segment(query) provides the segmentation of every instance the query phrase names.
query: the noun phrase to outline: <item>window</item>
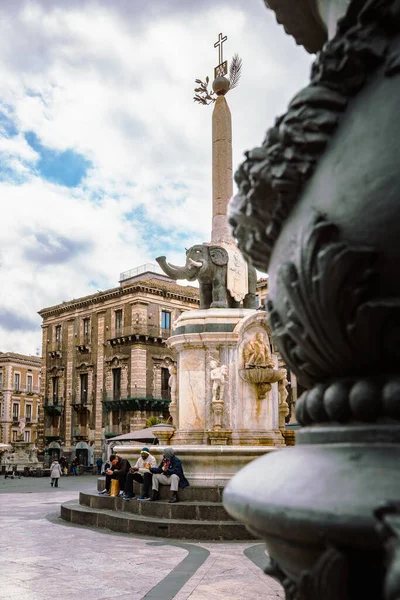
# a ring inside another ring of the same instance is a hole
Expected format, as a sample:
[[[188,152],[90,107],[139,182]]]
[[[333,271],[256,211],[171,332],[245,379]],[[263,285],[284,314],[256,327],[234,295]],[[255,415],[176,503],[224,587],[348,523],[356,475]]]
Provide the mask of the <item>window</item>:
[[[170,389],[168,384],[170,375],[168,368],[161,367],[161,395],[162,399],[170,399]]]
[[[58,404],[58,390],[59,378],[57,377],[52,377],[52,396],[53,404]]]
[[[31,432],[29,431],[24,431],[24,441],[26,442],[30,442],[31,440]]]
[[[260,304],[260,299],[258,295],[256,295],[255,298],[255,302],[256,308],[259,308]]]
[[[15,421],[19,420],[19,403],[13,403],[13,421]]]
[[[62,342],[61,341],[61,325],[57,325],[55,328],[55,341],[58,343]]]
[[[115,329],[117,330],[121,330],[122,328],[122,309],[120,309],[115,311]]]
[[[12,430],[12,441],[17,441],[17,437],[18,431],[16,430]]]
[[[163,310],[161,312],[161,328],[163,329],[170,330],[171,328],[171,313],[167,311]]]
[[[32,417],[32,406],[31,404],[27,404],[25,407],[25,412],[26,422],[31,421]]]
[[[84,318],[83,321],[83,333],[85,338],[88,338],[90,334],[90,318]]]
[[[15,373],[14,376],[14,389],[15,391],[19,391],[20,389],[20,375],[19,373]]]
[[[3,386],[3,373],[4,372],[0,371],[0,390],[2,390]]]
[[[32,392],[33,390],[33,379],[32,375],[27,374],[27,390],[28,392]]]
[[[121,386],[121,368],[115,368],[117,369],[113,369],[113,399],[115,400],[119,400],[120,398]]]
[[[82,403],[86,403],[88,398],[88,390],[87,392],[88,386],[88,374],[81,374],[80,377],[80,402]]]

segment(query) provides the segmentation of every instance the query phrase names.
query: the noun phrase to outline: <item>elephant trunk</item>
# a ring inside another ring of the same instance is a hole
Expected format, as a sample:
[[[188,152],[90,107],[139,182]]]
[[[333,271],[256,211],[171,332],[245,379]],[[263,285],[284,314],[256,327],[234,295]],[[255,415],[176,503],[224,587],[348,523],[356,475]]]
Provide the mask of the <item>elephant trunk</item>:
[[[187,279],[194,276],[195,267],[189,263],[182,267],[173,265],[168,263],[165,256],[161,256],[156,258],[157,262],[165,273],[172,279],[176,280],[181,279]]]

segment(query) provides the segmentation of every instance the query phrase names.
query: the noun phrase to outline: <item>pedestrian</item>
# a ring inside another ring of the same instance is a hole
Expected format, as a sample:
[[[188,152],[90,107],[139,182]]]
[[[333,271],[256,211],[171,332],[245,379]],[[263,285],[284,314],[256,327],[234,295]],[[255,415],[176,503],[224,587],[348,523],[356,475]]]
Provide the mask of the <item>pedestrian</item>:
[[[121,457],[113,453],[110,457],[111,464],[111,468],[106,471],[105,485],[105,489],[101,492],[98,493],[101,495],[110,495],[111,481],[113,479],[117,479],[119,483],[119,488],[120,490],[119,495],[122,497],[124,494],[123,490],[125,490],[126,478],[131,466],[128,460]]]
[[[78,456],[75,456],[75,458],[73,460],[71,468],[71,472],[72,474],[77,476],[78,474],[78,469],[80,465]]]
[[[58,487],[58,481],[61,476],[62,473],[60,463],[59,465],[58,459],[55,458],[52,463],[50,467],[51,486]]]
[[[96,459],[97,473],[99,475],[101,475],[102,465],[103,465],[103,461],[101,457],[100,457]]]
[[[172,493],[169,503],[175,503],[179,501],[178,494],[178,488],[184,488],[190,485],[183,472],[182,463],[175,455],[173,447],[168,447],[164,449],[163,458],[159,466],[151,469],[152,475],[152,484],[153,494],[151,500],[155,501],[159,499],[159,484],[166,485],[170,485],[170,489]]]
[[[65,455],[61,456],[60,461],[59,461],[62,473],[63,474],[65,474],[65,470],[64,470],[66,466],[67,462]]]
[[[151,467],[156,467],[156,461],[155,457],[151,455],[148,448],[144,447],[141,451],[140,456],[134,466],[130,470],[127,475],[124,491],[123,499],[128,500],[134,498],[135,494],[133,488],[133,482],[135,481],[143,484],[141,495],[137,500],[150,500],[149,492],[150,492],[152,481]]]

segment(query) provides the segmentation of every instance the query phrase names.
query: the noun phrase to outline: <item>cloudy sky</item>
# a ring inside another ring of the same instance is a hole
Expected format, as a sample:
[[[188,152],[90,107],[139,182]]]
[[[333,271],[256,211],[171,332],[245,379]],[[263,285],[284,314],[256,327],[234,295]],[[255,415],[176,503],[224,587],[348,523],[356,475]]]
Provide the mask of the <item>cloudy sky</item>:
[[[210,239],[211,215],[211,108],[193,102],[194,79],[212,75],[219,56],[213,46],[221,30],[229,39],[224,45],[224,58],[230,59],[236,51],[244,61],[241,84],[227,96],[233,119],[233,165],[240,163],[244,151],[262,142],[264,132],[285,109],[293,94],[307,83],[312,58],[289,38],[260,0],[0,0],[0,203],[1,209],[0,288],[0,350],[35,354],[41,347],[41,321],[37,310],[118,285],[119,273],[155,259],[160,253],[176,264],[184,261],[184,247]]]

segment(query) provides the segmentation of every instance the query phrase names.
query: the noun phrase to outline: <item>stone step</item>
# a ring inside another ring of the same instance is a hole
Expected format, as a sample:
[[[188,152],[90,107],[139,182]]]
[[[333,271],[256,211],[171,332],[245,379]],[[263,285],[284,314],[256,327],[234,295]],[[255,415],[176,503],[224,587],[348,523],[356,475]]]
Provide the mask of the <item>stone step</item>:
[[[134,499],[127,501],[120,498],[105,496],[94,495],[81,492],[79,498],[80,505],[102,510],[104,509],[113,510],[139,515],[146,517],[156,517],[168,519],[212,521],[233,521],[220,502],[209,502],[181,500],[175,504],[169,504],[167,499],[155,502],[145,501],[141,501]]]
[[[224,487],[220,486],[209,487],[205,486],[191,486],[184,488],[180,488],[178,492],[180,499],[190,501],[215,502],[222,502],[223,491]],[[160,500],[169,499],[171,495],[169,486],[160,485]],[[99,477],[97,481],[97,490],[102,491],[105,487],[105,477]],[[135,482],[134,485],[134,490],[136,495],[141,495],[141,485]]]
[[[70,523],[92,527],[108,529],[112,531],[131,534],[167,538],[194,540],[198,541],[203,540],[250,540],[255,539],[243,525],[235,521],[226,521],[212,520],[208,521],[187,519],[189,520],[159,518],[134,514],[124,511],[93,508],[76,503],[61,504],[61,518]],[[111,498],[103,498],[108,501]]]

